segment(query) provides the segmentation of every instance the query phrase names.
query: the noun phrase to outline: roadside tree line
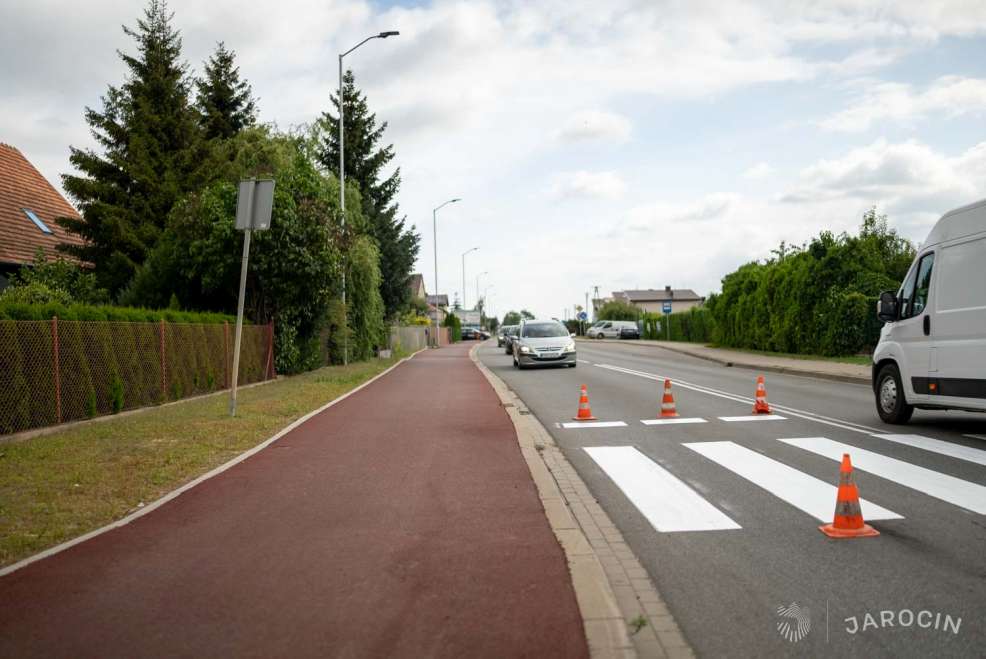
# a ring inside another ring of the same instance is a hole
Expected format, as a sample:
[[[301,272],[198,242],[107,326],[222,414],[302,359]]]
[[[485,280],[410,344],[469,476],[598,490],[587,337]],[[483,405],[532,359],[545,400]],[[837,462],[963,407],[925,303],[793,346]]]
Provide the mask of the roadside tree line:
[[[347,206],[345,224],[338,204],[338,97],[330,95],[330,108],[309,125],[289,132],[257,123],[258,102],[236,65],[234,52],[220,42],[196,79],[182,58],[182,40],[164,1],[151,0],[134,28],[123,28],[134,41],[135,53],[119,53],[128,71],[122,85],[109,85],[99,108],[85,108],[85,118],[98,145],[93,149],[71,148],[70,160],[76,171],[63,176],[63,186],[81,213],[81,218],[59,218],[58,223],[84,239],[84,245],[60,247],[83,264],[38,270],[51,276],[24,274],[0,300],[98,304],[234,313],[235,309],[242,235],[234,229],[237,180],[249,177],[274,177],[276,184],[271,230],[257,233],[248,275],[247,316],[256,324],[274,323],[278,371],[289,373],[315,367],[324,348],[319,337],[328,337],[330,355],[337,356],[347,332],[353,358],[365,358],[386,341],[385,323],[419,313],[412,305],[407,281],[419,248],[419,236],[405,225],[395,200],[400,184],[400,169],[385,173],[394,157],[393,146],[381,144],[387,123],[378,124],[350,71],[344,77]],[[342,306],[342,280],[345,271],[349,307]]]
[[[875,313],[875,301],[880,291],[896,289],[905,276],[915,254],[914,246],[888,225],[886,216],[871,209],[864,214],[861,226],[856,235],[825,231],[801,246],[780,245],[767,260],[749,262],[723,278],[721,292],[709,295],[704,306],[673,314],[667,319],[662,314],[643,313],[635,306],[619,301],[608,302],[600,308],[596,318],[603,320],[636,320],[643,324],[643,338],[665,339],[670,322],[670,340],[712,343],[723,346],[759,350],[832,356],[857,354],[871,349],[878,341],[881,324]]]

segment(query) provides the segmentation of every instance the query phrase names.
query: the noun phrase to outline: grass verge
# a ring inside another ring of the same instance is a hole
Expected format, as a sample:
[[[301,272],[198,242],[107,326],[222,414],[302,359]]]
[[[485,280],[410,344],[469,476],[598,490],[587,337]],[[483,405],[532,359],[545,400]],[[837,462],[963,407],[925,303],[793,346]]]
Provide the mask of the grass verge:
[[[713,344],[706,344],[708,347],[745,353],[755,355],[778,357],[800,360],[822,361],[863,365],[872,365],[871,356],[863,355],[833,356],[824,356],[766,351],[761,351],[749,349],[727,347]]]
[[[112,522],[264,441],[289,423],[363,383],[395,363],[400,357],[324,368],[254,388],[239,390],[236,419],[228,417],[226,394],[148,410],[142,413],[69,429],[17,443],[0,444],[0,566],[4,566]]]

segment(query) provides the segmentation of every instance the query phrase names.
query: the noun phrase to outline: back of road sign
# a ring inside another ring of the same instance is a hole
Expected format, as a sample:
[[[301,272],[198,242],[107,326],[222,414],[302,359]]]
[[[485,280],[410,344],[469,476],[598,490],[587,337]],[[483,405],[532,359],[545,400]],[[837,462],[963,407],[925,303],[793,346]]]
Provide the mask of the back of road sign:
[[[238,193],[236,219],[236,228],[240,230],[264,230],[269,229],[272,211],[274,187],[275,183],[273,179],[251,179],[240,181]]]

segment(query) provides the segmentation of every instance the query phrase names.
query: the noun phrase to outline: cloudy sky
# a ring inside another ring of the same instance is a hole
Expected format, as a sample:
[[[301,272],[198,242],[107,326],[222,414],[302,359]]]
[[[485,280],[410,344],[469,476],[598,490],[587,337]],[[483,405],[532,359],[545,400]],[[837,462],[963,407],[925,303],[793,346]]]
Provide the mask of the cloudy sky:
[[[337,82],[336,53],[381,30],[400,29],[400,37],[372,41],[347,58],[379,119],[387,120],[403,178],[400,207],[423,236],[418,268],[433,293],[432,209],[451,196],[464,199],[438,213],[439,292],[462,295],[461,253],[479,246],[467,259],[467,304],[475,302],[477,273],[495,311],[526,307],[542,316],[561,316],[597,285],[602,293],[625,288],[692,288],[702,294],[717,290],[722,276],[746,261],[765,257],[782,240],[799,244],[822,230],[854,230],[866,208],[876,205],[905,236],[920,242],[935,219],[948,209],[986,196],[986,3],[973,1],[823,2],[582,1],[352,2],[285,0],[263,6],[227,0],[171,0],[189,64],[196,71],[219,39],[238,52],[240,67],[260,99],[261,119],[285,128],[310,121],[324,109]],[[124,75],[115,49],[134,50],[120,24],[133,25],[144,2],[87,0],[84,11],[64,0],[7,0],[1,4],[0,140],[18,147],[54,182],[69,169],[68,146],[91,144],[82,111]]]

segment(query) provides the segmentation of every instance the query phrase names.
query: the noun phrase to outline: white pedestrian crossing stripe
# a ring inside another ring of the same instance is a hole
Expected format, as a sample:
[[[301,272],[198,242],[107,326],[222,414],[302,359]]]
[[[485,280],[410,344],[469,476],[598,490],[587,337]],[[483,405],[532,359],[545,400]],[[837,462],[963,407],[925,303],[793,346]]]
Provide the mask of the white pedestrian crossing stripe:
[[[665,418],[641,420],[641,423],[645,425],[666,425],[685,424],[708,423],[704,418],[674,417],[672,418]]]
[[[721,421],[732,422],[760,421],[771,420],[784,420],[785,417],[773,414],[763,414],[759,415],[731,416],[718,417]]]
[[[986,451],[972,448],[944,441],[911,434],[876,434],[875,437],[937,453],[962,460],[986,466]]]
[[[686,443],[685,446],[748,480],[795,507],[823,522],[832,522],[837,498],[837,487],[730,441]],[[860,502],[864,520],[901,519],[900,515],[862,498]]]
[[[626,423],[622,421],[584,421],[582,422],[571,422],[563,423],[562,427],[567,429],[578,428],[598,428],[621,427],[627,427]]]
[[[585,450],[658,532],[703,531],[741,529],[739,525],[708,502],[683,482],[631,446],[586,447]]]
[[[899,460],[822,437],[779,439],[782,442],[840,462],[844,453],[849,453],[854,467],[952,504],[980,514],[986,514],[986,487]]]

